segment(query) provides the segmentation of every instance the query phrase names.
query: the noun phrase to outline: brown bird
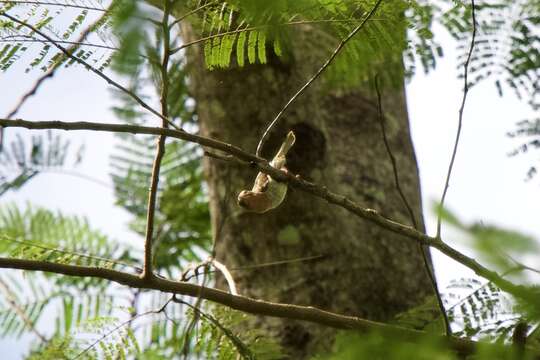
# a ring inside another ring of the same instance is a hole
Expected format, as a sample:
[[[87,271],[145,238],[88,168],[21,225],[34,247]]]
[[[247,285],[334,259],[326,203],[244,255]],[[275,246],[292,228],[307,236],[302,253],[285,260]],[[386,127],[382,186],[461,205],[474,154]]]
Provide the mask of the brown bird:
[[[238,204],[249,212],[262,213],[275,208],[281,204],[286,196],[287,188],[287,184],[276,181],[265,173],[259,172],[255,180],[252,190],[242,190],[238,196]],[[285,167],[286,159],[286,155],[295,142],[295,137],[294,132],[290,131],[276,154],[270,163],[271,166],[277,169],[287,171]]]

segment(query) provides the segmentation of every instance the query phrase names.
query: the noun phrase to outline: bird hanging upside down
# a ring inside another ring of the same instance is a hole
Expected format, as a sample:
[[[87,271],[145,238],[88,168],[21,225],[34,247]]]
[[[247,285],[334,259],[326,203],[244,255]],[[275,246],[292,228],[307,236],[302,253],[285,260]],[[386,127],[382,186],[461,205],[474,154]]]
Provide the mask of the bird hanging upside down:
[[[286,196],[287,188],[287,183],[277,182],[265,173],[259,172],[255,180],[252,190],[242,190],[238,196],[238,204],[248,211],[258,213],[263,213],[280,205]],[[276,154],[270,163],[271,166],[277,169],[287,171],[285,167],[286,159],[286,155],[295,142],[295,137],[294,132],[290,131]]]

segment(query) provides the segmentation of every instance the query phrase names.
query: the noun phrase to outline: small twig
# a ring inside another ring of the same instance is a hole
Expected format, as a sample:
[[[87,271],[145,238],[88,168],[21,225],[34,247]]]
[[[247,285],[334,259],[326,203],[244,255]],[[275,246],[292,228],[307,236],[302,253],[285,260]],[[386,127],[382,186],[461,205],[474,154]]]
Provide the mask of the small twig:
[[[183,347],[181,352],[185,360],[186,360],[189,354],[189,338],[191,333],[195,327],[199,319],[200,315],[200,311],[195,311],[194,316],[186,327],[184,334],[184,340]],[[202,302],[202,289],[205,288],[207,279],[206,272],[207,263],[203,266],[205,268],[200,290],[194,305],[189,304],[189,306],[193,308],[198,310]],[[173,295],[172,300],[176,302],[181,303],[188,304],[176,298],[176,295]]]
[[[285,260],[281,260],[269,262],[250,265],[233,268],[230,269],[230,271],[239,271],[256,269],[275,266],[290,264],[298,262],[309,261],[317,260],[326,257],[326,255],[318,255],[314,256],[303,257]],[[193,273],[195,275],[187,276],[182,280],[188,281],[195,277],[200,275]],[[208,273],[215,273],[217,270],[209,270]]]
[[[163,120],[169,123],[170,125],[178,130],[183,131],[177,127],[174,123],[155,110],[137,95],[117,82],[113,80],[102,72],[89,64],[88,62],[73,55],[70,50],[60,45],[52,38],[35,27],[10,15],[5,12],[0,12],[0,16],[5,17],[18,24],[28,28],[44,38],[51,43],[68,57],[82,65],[103,79],[109,84],[124,92],[135,100],[142,107]],[[47,77],[52,77],[53,73]],[[10,114],[9,119],[14,114]]]
[[[386,131],[384,112],[383,114],[381,95],[378,82],[378,73],[374,80],[377,97],[378,111],[378,119],[381,129],[384,145],[391,161],[395,186],[403,203],[407,210],[411,223],[415,229],[420,230],[413,211],[401,187],[399,177],[397,163],[389,143]],[[444,324],[447,337],[452,335],[451,326],[439,290],[436,278],[428,257],[429,249],[425,247],[426,246],[418,242],[418,248],[423,260],[424,267],[430,281],[431,286],[439,307]]]
[[[170,26],[173,27],[182,21],[186,18],[209,6],[217,3],[211,1],[197,8],[192,10],[181,16],[174,21],[172,22]]]
[[[229,162],[233,162],[238,160],[233,156],[231,155],[223,155],[212,152],[205,150],[203,155],[209,157],[223,161]]]
[[[152,169],[150,190],[148,200],[147,220],[144,250],[144,270],[142,276],[147,279],[153,277],[153,266],[152,245],[156,202],[161,162],[165,152],[165,145],[166,135],[160,135],[157,140],[156,153]],[[171,3],[170,0],[164,0],[164,9],[162,22],[163,38],[163,57],[160,69],[161,77],[161,91],[160,100],[161,108],[162,128],[167,128],[169,115],[168,108],[168,97],[169,81],[168,70],[170,54],[170,34],[169,19]]]
[[[472,55],[474,49],[476,33],[477,29],[475,13],[475,5],[474,0],[471,0],[471,12],[473,24],[471,41],[469,51],[463,68],[464,80],[464,84],[463,95],[459,111],[458,126],[454,145],[449,166],[448,169],[443,192],[439,207],[440,207],[437,219],[437,224],[436,237],[440,239],[441,231],[441,210],[443,209],[446,196],[448,189],[453,167],[457,153],[461,132],[463,120],[463,114],[469,88],[468,83],[468,71],[469,65]]]
[[[99,343],[123,327],[129,325],[134,321],[142,317],[152,314],[158,314],[164,312],[167,306],[172,300],[172,298],[166,302],[163,306],[156,310],[151,310],[131,317],[127,320],[119,324],[96,340],[83,350],[75,356],[72,360],[76,360],[89,351]]]
[[[10,289],[9,285],[5,283],[1,277],[0,279],[0,288],[4,293],[6,299],[15,312],[19,315],[27,327],[39,338],[41,342],[45,343],[48,341],[46,337],[38,331],[35,325],[21,307],[16,298]]]
[[[261,156],[262,148],[271,130],[284,113],[293,102],[315,81],[332,62],[347,42],[355,36],[364,26],[367,22],[374,14],[383,0],[377,0],[377,1],[371,10],[358,26],[357,26],[341,41],[332,54],[327,60],[313,76],[293,95],[269,125],[263,134],[257,146],[256,152],[256,156]]]

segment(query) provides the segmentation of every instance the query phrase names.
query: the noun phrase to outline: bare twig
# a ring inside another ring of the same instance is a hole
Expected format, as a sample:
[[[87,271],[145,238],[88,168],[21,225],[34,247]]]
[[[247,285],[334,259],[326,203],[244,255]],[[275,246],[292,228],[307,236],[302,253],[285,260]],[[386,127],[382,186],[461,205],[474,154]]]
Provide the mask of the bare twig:
[[[311,78],[293,95],[281,110],[275,117],[264,132],[257,146],[256,153],[257,156],[261,156],[262,148],[270,132],[277,122],[282,116],[291,104],[314,82],[332,62],[348,41],[352,39],[364,26],[367,22],[374,14],[383,0],[378,0],[370,11],[358,26],[357,26],[341,41],[332,54],[327,60]]]
[[[191,334],[197,324],[200,317],[200,311],[195,311],[193,317],[186,327],[184,333],[184,340],[183,347],[181,352],[184,358],[184,360],[188,360],[189,350],[189,342]],[[201,282],[201,290],[198,295],[194,305],[189,304],[194,310],[198,310],[201,305],[203,299],[202,296],[202,289],[205,288],[207,279],[207,274],[206,270],[209,265],[209,262],[202,266],[204,267],[203,278]],[[178,299],[173,294],[172,300],[176,302],[187,304]]]
[[[168,119],[154,109],[137,95],[117,82],[113,80],[102,72],[89,64],[88,62],[73,55],[70,50],[60,45],[52,38],[35,27],[10,15],[5,12],[0,12],[0,16],[5,17],[18,24],[28,28],[51,43],[69,58],[84,66],[104,80],[109,84],[124,92],[136,101],[142,107],[163,120],[168,122],[173,127],[178,129],[178,127]],[[8,118],[14,115],[11,113]]]
[[[152,168],[150,189],[148,201],[147,218],[144,252],[144,266],[143,277],[148,278],[153,276],[152,270],[153,266],[152,246],[156,201],[161,163],[165,150],[165,145],[166,135],[160,135],[157,140],[156,153]],[[170,0],[164,0],[164,7],[162,23],[163,39],[163,56],[160,69],[161,77],[161,92],[160,99],[161,109],[162,127],[167,128],[169,115],[168,106],[168,100],[169,78],[168,70],[170,54],[170,31],[169,20],[171,3]]]
[[[21,307],[17,300],[15,296],[10,289],[9,285],[5,283],[1,277],[0,280],[0,288],[3,293],[5,298],[8,302],[12,308],[19,316],[23,321],[28,328],[39,338],[41,342],[45,343],[48,341],[46,337],[38,331],[35,325]]]
[[[131,317],[127,320],[114,327],[114,328],[104,334],[75,356],[72,360],[76,360],[89,351],[98,344],[105,339],[123,327],[128,326],[134,321],[142,317],[152,314],[158,314],[164,312],[167,306],[173,299],[169,299],[163,306],[156,310],[151,310]]]
[[[198,297],[224,305],[234,309],[253,314],[291,319],[311,322],[340,329],[355,329],[361,331],[376,331],[394,337],[399,337],[406,341],[416,342],[423,338],[424,332],[371,321],[352,316],[341,315],[308,306],[301,306],[290,304],[274,303],[231,294],[217,289],[203,287],[189,283],[172,281],[156,277],[149,279],[144,279],[136,275],[109,269],[69,265],[32,260],[5,258],[0,257],[0,268],[7,268],[34,271],[42,271],[80,277],[92,277],[104,279],[135,288],[150,289],[193,297]],[[475,352],[477,347],[476,342],[466,339],[461,339],[453,337],[442,337],[441,342],[460,354],[471,354]],[[527,348],[536,359],[540,359],[540,352],[536,349]],[[511,285],[520,289],[520,285]]]
[[[314,256],[310,256],[298,258],[282,260],[275,261],[255,264],[233,268],[230,269],[230,271],[238,271],[259,269],[262,268],[282,265],[286,265],[299,262],[318,260],[327,257],[324,255],[318,255]],[[183,281],[188,281],[193,278],[200,275],[195,273],[192,275],[183,277]],[[208,273],[215,273],[217,270],[209,270]]]
[[[378,83],[378,73],[374,80],[377,97],[378,111],[378,118],[383,138],[383,142],[391,162],[393,171],[395,186],[403,203],[406,208],[410,218],[411,223],[415,229],[420,230],[413,211],[401,187],[399,177],[397,163],[390,146],[387,136],[385,124],[385,118],[383,113],[381,95]],[[442,316],[447,337],[452,335],[450,323],[439,290],[435,275],[429,260],[429,249],[425,247],[426,246],[418,242],[418,248],[423,260],[424,267],[429,279]]]
[[[9,127],[21,127],[31,129],[87,130],[159,135],[165,135],[169,137],[180,139],[225,152],[249,164],[253,164],[257,171],[261,171],[269,175],[277,181],[286,182],[291,186],[343,208],[358,217],[376,224],[385,229],[401,235],[406,238],[437,249],[447,256],[464,265],[480,276],[492,281],[503,290],[519,296],[524,296],[528,293],[526,288],[520,285],[516,285],[500,276],[497,272],[490,270],[479,263],[474,259],[465,255],[443,242],[440,237],[432,237],[409,226],[396,222],[381,215],[375,210],[366,208],[344,196],[331,192],[325,187],[317,185],[291,173],[279,170],[271,166],[267,160],[246,152],[236,146],[206,137],[172,129],[165,128],[118,124],[85,122],[42,121],[38,122],[19,120],[0,119],[0,126]]]
[[[171,28],[182,21],[186,18],[212,5],[216,4],[216,2],[213,2],[211,1],[207,3],[194,9],[179,17],[174,21],[170,24]]]
[[[439,206],[440,208],[437,219],[437,224],[436,237],[440,237],[441,233],[441,211],[443,207],[448,189],[453,167],[457,153],[461,132],[463,120],[463,114],[469,88],[468,83],[468,73],[469,65],[472,55],[474,49],[476,33],[477,29],[475,13],[475,5],[474,0],[471,0],[471,5],[472,27],[472,34],[470,46],[466,61],[465,62],[463,68],[464,86],[463,91],[463,95],[459,112],[458,127],[450,162],[448,169],[443,192]]]

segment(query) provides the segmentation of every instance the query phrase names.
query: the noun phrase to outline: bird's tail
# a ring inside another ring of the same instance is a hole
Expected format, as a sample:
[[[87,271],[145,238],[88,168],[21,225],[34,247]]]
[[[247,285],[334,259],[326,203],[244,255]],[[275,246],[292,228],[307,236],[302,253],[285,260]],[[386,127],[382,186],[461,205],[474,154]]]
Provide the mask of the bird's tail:
[[[285,157],[288,152],[293,145],[294,145],[296,138],[293,132],[294,131],[289,131],[286,138],[282,144],[276,156],[283,157]]]

